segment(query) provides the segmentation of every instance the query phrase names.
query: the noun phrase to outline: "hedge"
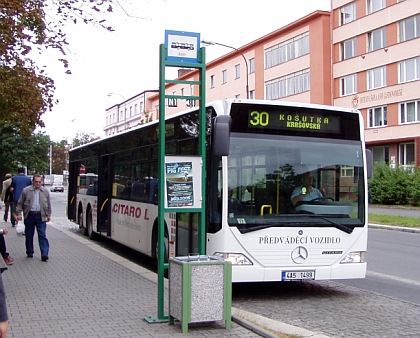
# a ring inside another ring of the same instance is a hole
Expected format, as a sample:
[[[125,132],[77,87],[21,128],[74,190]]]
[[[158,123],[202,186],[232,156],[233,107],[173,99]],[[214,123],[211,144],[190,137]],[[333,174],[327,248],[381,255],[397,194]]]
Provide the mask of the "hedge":
[[[387,163],[375,163],[373,175],[369,181],[369,191],[370,203],[376,204],[397,205],[411,205],[416,206],[420,205],[420,169],[418,168],[408,170],[401,166],[390,167]]]

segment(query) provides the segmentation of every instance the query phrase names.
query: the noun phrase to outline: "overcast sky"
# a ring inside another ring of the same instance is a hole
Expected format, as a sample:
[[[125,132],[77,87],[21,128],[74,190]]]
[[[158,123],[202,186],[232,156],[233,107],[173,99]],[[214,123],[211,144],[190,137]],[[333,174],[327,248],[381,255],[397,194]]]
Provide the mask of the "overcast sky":
[[[201,33],[201,39],[213,41],[238,48],[294,21],[316,10],[330,10],[330,0],[296,0],[292,1],[272,0],[244,1],[240,0],[120,0],[132,17],[128,17],[119,9],[109,19],[117,31],[111,33],[81,23],[67,27],[69,52],[67,58],[73,75],[66,75],[55,54],[44,55],[40,60],[40,65],[47,65],[48,75],[56,81],[56,97],[60,102],[50,111],[41,117],[47,126],[41,130],[58,142],[66,138],[70,141],[79,131],[104,137],[105,110],[110,107],[146,90],[158,89],[159,59],[159,45],[164,43],[164,30],[174,30]],[[208,46],[206,58],[208,62],[232,51],[228,48],[217,46]],[[109,92],[117,95],[107,96]]]

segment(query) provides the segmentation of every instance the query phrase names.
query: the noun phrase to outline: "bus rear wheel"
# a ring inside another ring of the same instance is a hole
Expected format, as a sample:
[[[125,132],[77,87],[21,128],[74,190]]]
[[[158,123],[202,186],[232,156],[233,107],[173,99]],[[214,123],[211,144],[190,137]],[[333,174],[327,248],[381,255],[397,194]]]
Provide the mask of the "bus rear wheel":
[[[86,223],[87,234],[89,239],[94,240],[95,236],[95,234],[93,230],[93,222],[92,211],[90,210],[89,209],[88,214],[86,221],[87,225]]]
[[[152,257],[156,266],[158,263],[159,252],[158,247],[158,237],[157,230],[154,237],[153,235],[153,241],[152,246],[153,250]],[[169,251],[169,237],[167,232],[165,229],[164,240],[164,262],[167,263],[168,263]]]
[[[85,226],[83,216],[84,218],[82,211],[79,211],[78,216],[78,220],[79,228],[84,236],[87,236],[87,230]]]

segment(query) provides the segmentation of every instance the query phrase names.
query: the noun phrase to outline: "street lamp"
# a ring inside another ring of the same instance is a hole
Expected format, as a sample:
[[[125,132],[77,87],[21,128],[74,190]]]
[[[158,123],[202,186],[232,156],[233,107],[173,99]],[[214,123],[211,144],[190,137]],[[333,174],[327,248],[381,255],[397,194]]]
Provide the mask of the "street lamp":
[[[243,53],[238,50],[237,48],[227,45],[216,42],[205,40],[203,40],[200,42],[206,45],[217,45],[233,49],[234,50],[242,56],[244,60],[246,68],[246,98],[249,99],[249,81],[248,76],[249,78],[248,69],[248,63]]]
[[[126,108],[126,100],[124,96],[120,94],[116,93],[108,93],[107,96],[110,97],[113,95],[121,96],[123,98],[124,104],[124,131],[126,128],[126,117],[127,113]],[[118,104],[118,108],[120,105],[121,104]]]

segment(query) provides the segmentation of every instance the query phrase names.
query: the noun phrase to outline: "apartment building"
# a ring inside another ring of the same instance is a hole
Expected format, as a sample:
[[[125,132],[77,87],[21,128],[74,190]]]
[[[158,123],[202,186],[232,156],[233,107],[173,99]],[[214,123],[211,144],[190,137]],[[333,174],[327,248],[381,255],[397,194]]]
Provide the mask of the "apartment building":
[[[108,96],[116,95],[124,99],[124,101],[107,109],[105,113],[105,126],[103,129],[105,133],[105,137],[121,132],[124,130],[133,128],[143,123],[156,119],[156,112],[149,108],[149,98],[157,93],[159,90],[147,90],[130,98],[125,100],[123,96],[119,94],[110,93]]]
[[[230,98],[243,98],[293,101],[297,102],[332,103],[331,86],[330,12],[316,11],[304,17],[241,47],[225,46],[232,51],[219,58],[208,63],[206,69],[206,98],[207,102],[219,99]],[[169,85],[166,89],[166,93],[180,95],[193,95],[199,91],[197,86]],[[190,102],[181,102],[177,107],[166,107],[166,113],[171,114],[188,108],[195,104]],[[198,80],[198,71],[192,71],[182,76],[183,80]],[[157,94],[153,104],[157,106],[158,100]],[[205,48],[212,48],[211,44]]]
[[[420,0],[332,0],[332,48],[333,104],[338,106],[353,107],[361,110],[365,121],[365,134],[367,145],[373,151],[374,161],[403,165],[408,167],[420,165]]]
[[[227,98],[242,98],[280,100],[326,104],[332,104],[330,12],[316,11],[304,17],[241,47],[231,46],[226,46],[228,53],[217,59],[206,64],[206,102]],[[106,110],[106,123],[104,130],[107,136],[138,125],[141,121],[141,115],[132,114],[131,110],[139,112],[139,108],[135,109],[135,105],[141,105],[136,100],[144,98],[142,93],[132,98]],[[199,94],[197,85],[171,84],[165,88],[167,94],[191,96]],[[195,106],[199,102],[171,99],[166,102],[165,113],[171,115]],[[150,93],[143,101],[143,108],[153,119],[158,118],[159,100],[159,93]],[[199,71],[182,69],[178,76],[179,80],[199,81]],[[213,48],[210,44],[207,48]],[[158,68],[155,75],[158,76]],[[127,114],[123,113],[128,110]]]
[[[326,104],[360,109],[364,117],[367,146],[373,151],[374,161],[407,166],[420,166],[420,0],[331,0],[331,12],[317,11],[241,47],[227,46],[232,51],[208,63],[206,71],[206,101],[227,98],[242,98],[280,100]],[[107,136],[141,123],[140,116],[131,116],[123,122],[121,116],[122,104],[107,109],[108,119],[104,129]],[[150,117],[154,119],[159,117],[159,93],[149,94],[143,104]],[[185,95],[194,95],[198,93],[197,86],[177,84],[166,86],[166,94]],[[194,106],[199,103],[183,100],[169,100],[165,109],[166,114],[170,115]],[[181,80],[198,80],[198,70],[184,70],[178,75]],[[118,121],[113,120],[115,108],[120,111]]]

